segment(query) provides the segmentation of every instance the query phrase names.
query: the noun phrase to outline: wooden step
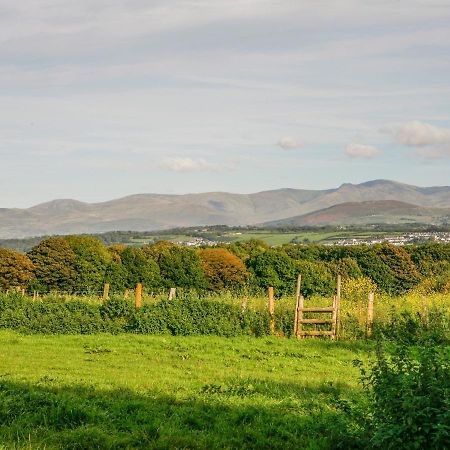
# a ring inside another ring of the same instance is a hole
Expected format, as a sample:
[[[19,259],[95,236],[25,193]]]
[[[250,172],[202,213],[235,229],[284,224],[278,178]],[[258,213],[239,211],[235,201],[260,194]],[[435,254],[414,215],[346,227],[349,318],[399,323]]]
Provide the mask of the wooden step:
[[[318,330],[310,331],[305,331],[301,330],[303,331],[299,331],[298,336],[322,336],[320,335],[334,336],[336,332],[332,331],[316,331]]]
[[[302,319],[301,318],[300,323],[307,324],[331,324],[335,322],[334,319]]]
[[[331,307],[318,307],[314,308],[299,308],[299,311],[306,312],[334,312],[335,310],[335,308]]]

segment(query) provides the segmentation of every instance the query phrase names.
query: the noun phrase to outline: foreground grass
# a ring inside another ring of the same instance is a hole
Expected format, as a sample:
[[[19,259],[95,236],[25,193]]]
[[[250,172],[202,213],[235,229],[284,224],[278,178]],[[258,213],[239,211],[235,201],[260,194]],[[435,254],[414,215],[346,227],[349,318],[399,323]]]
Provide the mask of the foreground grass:
[[[106,448],[310,448],[357,448],[360,423],[348,413],[351,404],[360,401],[359,373],[351,361],[366,358],[368,347],[364,344],[310,340],[300,341],[272,338],[239,338],[119,335],[63,336],[25,336],[10,332],[0,332],[0,448]]]

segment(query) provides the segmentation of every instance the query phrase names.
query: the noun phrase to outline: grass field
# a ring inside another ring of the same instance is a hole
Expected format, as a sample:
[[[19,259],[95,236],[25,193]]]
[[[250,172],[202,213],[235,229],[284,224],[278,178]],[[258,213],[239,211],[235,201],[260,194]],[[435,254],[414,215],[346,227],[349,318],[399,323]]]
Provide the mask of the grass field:
[[[187,337],[120,335],[62,336],[24,335],[2,331],[0,337],[0,448],[81,448],[195,448],[202,449],[225,448],[306,448],[311,449],[354,448],[353,435],[358,434],[360,423],[348,414],[349,404],[361,402],[361,389],[358,381],[359,373],[352,363],[354,359],[367,359],[369,344],[362,342],[345,343],[320,340],[297,341],[279,338],[222,338],[210,336]]]

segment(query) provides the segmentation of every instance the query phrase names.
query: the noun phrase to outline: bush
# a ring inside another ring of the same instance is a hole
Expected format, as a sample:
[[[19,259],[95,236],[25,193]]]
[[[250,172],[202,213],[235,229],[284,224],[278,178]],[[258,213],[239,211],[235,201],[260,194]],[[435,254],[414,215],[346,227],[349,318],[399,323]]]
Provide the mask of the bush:
[[[406,346],[396,346],[391,357],[387,356],[382,347],[378,348],[376,361],[371,365],[368,372],[362,369],[362,380],[364,387],[368,390],[372,420],[372,425],[368,432],[372,434],[371,442],[374,448],[393,449],[444,449],[450,447],[450,363],[445,354],[446,349],[427,344],[417,350]]]

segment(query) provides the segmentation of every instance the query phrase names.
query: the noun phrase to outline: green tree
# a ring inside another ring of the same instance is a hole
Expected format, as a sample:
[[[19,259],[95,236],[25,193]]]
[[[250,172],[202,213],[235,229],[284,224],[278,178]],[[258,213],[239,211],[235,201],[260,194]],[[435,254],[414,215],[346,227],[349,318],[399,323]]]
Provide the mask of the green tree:
[[[178,246],[171,242],[167,241],[160,241],[154,244],[142,247],[143,251],[157,262],[160,269],[160,273],[163,287],[176,287],[200,289],[204,289],[207,285],[200,258],[196,251],[190,248]]]
[[[73,290],[77,273],[75,268],[76,256],[67,240],[61,237],[52,237],[42,241],[31,250],[28,255],[35,267],[36,280],[34,281],[33,286],[36,290],[43,292],[54,290],[71,292]]]
[[[273,286],[278,293],[290,293],[294,291],[297,274],[296,262],[282,251],[279,250],[269,249],[250,258],[247,262],[247,266],[254,275],[257,285],[263,288]]]
[[[420,274],[414,264],[409,253],[402,248],[391,244],[386,244],[375,247],[375,251],[381,260],[389,269],[392,274],[393,279],[393,283],[390,287],[389,292],[396,294],[403,294],[415,286],[420,282],[421,278]]]
[[[137,283],[142,283],[144,288],[148,290],[157,288],[161,286],[161,278],[159,266],[151,256],[143,251],[141,248],[129,247],[122,252],[120,256],[121,258],[121,262],[126,274],[126,288],[134,288]]]
[[[27,288],[30,283],[34,278],[34,266],[31,260],[27,256],[9,249],[0,248],[0,288],[4,290],[12,288]]]
[[[75,269],[77,274],[74,289],[79,292],[100,292],[104,283],[106,278],[106,272],[112,260],[111,255],[101,241],[95,238],[87,236],[69,236],[65,238],[76,255],[75,262]]]

